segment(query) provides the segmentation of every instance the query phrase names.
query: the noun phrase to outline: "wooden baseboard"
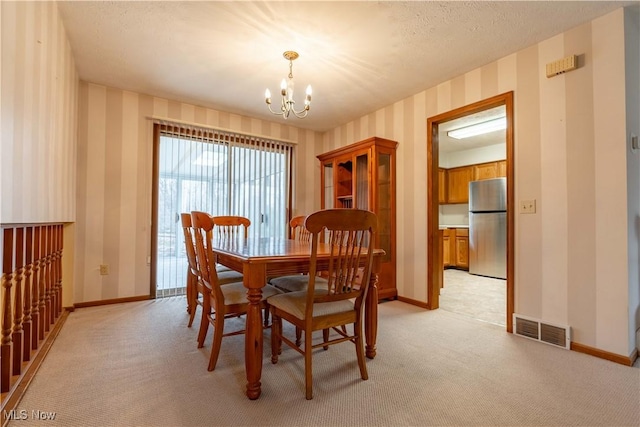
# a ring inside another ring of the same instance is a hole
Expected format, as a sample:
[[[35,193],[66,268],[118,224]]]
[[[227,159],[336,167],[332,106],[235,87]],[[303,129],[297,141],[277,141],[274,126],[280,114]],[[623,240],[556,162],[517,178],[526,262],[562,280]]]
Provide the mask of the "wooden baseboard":
[[[416,306],[426,309],[428,309],[428,307],[427,303],[420,301],[400,296],[397,296],[397,300]]]
[[[624,365],[629,366],[633,366],[638,356],[638,352],[637,349],[634,349],[630,356],[626,356],[620,355],[602,350],[592,347],[584,345],[579,343],[571,342],[570,348],[574,351],[586,354],[607,360]]]
[[[121,298],[102,300],[91,301],[78,303],[75,303],[73,307],[76,308],[82,308],[113,304],[124,303],[129,302],[144,301],[152,298],[148,295],[141,295],[143,296],[138,296]]]
[[[42,364],[54,341],[59,333],[69,314],[69,310],[64,310],[60,317],[45,338],[37,352],[31,361],[26,367],[14,386],[2,399],[1,412],[1,418],[3,427],[10,421],[7,416],[11,411],[15,409],[21,400],[39,368]]]

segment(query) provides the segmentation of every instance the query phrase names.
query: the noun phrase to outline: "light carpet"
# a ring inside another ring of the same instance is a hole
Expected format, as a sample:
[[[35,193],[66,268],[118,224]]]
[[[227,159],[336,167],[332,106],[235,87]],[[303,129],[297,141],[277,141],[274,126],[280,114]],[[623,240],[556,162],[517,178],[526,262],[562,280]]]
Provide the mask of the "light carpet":
[[[262,396],[254,402],[245,398],[244,335],[224,338],[216,371],[206,372],[212,334],[203,349],[196,349],[197,325],[188,329],[184,297],[173,298],[79,309],[71,314],[17,410],[55,412],[55,419],[45,422],[30,419],[10,422],[10,426],[44,425],[81,426],[404,426],[451,425],[640,426],[640,370],[508,334],[504,328],[442,310],[429,311],[397,301],[379,304],[378,357],[367,361],[369,381],[360,380],[354,347],[347,343],[314,354],[314,400],[304,399],[303,357],[285,345],[278,365],[270,364],[269,331],[265,331],[265,356],[262,377]]]

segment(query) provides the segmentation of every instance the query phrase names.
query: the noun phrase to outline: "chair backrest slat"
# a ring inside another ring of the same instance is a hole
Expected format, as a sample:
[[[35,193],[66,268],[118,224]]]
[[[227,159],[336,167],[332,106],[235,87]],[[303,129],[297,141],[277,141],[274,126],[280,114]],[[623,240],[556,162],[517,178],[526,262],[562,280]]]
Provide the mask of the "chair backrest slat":
[[[215,234],[217,239],[223,239],[234,238],[241,235],[245,240],[248,236],[248,229],[252,222],[248,218],[240,216],[214,216],[212,219],[215,226]]]
[[[198,275],[198,268],[195,249],[195,245],[194,236],[191,219],[191,213],[181,213],[181,221],[184,235],[185,243],[185,248],[189,266],[193,274]]]
[[[301,215],[295,217],[291,219],[289,224],[291,231],[291,239],[301,241],[308,242],[311,238],[311,233],[305,228],[304,224],[306,217],[305,215]]]
[[[309,284],[307,298],[307,319],[312,315],[313,303],[327,302],[355,298],[357,306],[361,305],[368,289],[373,259],[373,236],[377,229],[377,216],[370,211],[354,209],[328,209],[311,214],[305,221],[305,227],[311,234],[312,251]],[[318,251],[322,235],[328,236],[328,244],[330,248],[330,253],[327,270],[322,273],[327,276],[329,284],[327,293],[320,293],[315,290],[315,278],[318,268]],[[359,275],[362,269],[363,275]]]
[[[215,258],[213,251],[212,244],[214,225],[213,217],[204,212],[196,211],[191,211],[191,217],[192,225],[195,236],[196,256],[198,266],[201,280],[204,286],[211,290],[213,297],[222,301],[221,291],[219,287]]]

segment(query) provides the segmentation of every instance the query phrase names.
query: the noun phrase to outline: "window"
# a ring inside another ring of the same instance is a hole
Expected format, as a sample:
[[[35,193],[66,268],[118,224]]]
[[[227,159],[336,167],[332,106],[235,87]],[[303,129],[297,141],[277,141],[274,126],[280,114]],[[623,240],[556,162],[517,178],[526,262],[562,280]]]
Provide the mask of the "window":
[[[184,294],[187,263],[179,213],[195,210],[205,211],[213,215],[236,215],[248,217],[251,221],[249,232],[250,238],[286,236],[290,202],[291,161],[293,145],[283,142],[245,135],[189,126],[159,123],[155,127],[154,164],[154,191],[153,234],[155,238],[152,247],[155,268],[152,272],[152,283],[157,297]]]

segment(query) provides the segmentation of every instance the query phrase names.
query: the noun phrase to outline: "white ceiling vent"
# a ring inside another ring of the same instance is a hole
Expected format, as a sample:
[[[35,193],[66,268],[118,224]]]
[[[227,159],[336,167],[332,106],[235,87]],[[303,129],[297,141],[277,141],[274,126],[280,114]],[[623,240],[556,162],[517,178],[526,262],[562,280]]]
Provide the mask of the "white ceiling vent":
[[[514,329],[514,334],[563,348],[570,349],[570,327],[550,324],[546,322],[514,313],[513,317]]]

